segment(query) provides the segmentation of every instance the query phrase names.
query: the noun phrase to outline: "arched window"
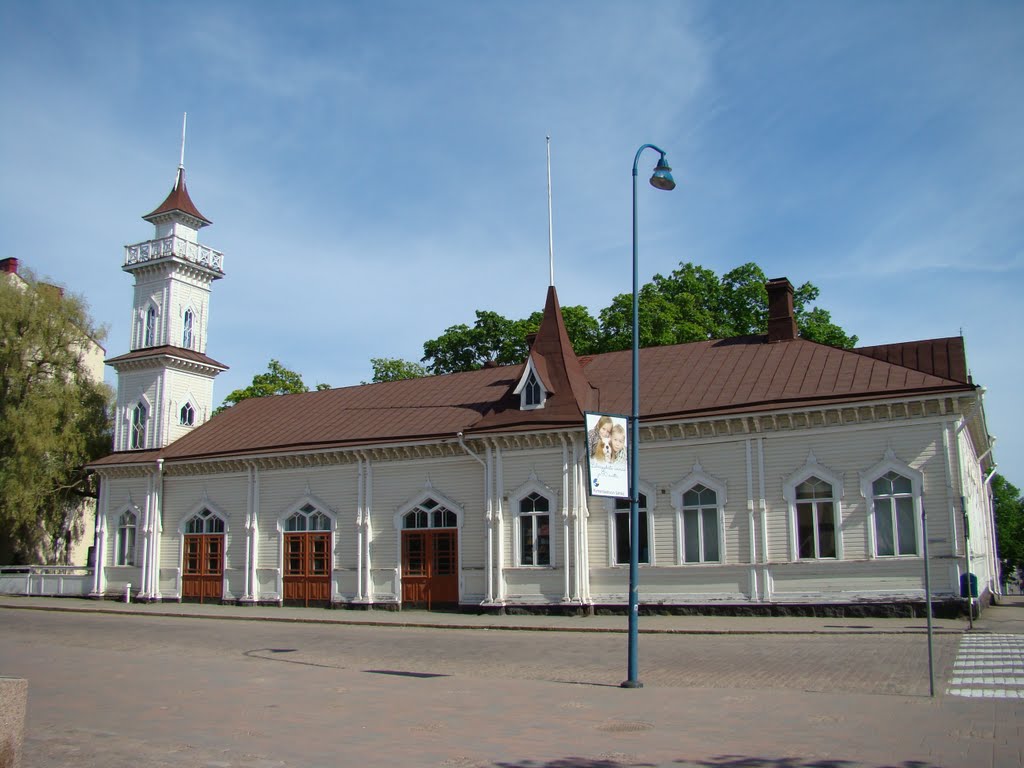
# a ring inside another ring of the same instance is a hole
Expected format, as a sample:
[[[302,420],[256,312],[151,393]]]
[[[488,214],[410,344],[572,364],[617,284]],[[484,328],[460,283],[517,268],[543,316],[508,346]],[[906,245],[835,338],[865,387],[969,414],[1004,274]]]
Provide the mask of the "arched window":
[[[141,449],[146,447],[147,426],[148,418],[148,407],[144,402],[140,401],[135,407],[132,412],[130,439],[130,448],[135,449]]]
[[[455,528],[458,524],[456,513],[434,499],[429,497],[418,503],[413,509],[403,515],[403,529]]]
[[[288,517],[284,523],[284,530],[288,532],[306,532],[331,531],[331,519],[311,504],[307,503]]]
[[[911,479],[893,471],[889,471],[880,477],[874,480],[871,487],[875,538],[875,555],[882,556],[918,555],[917,535],[917,517],[915,511],[915,497]]]
[[[519,501],[518,517],[519,533],[519,566],[551,566],[550,500],[534,490]]]
[[[156,342],[156,333],[157,313],[155,307],[151,306],[147,310],[145,318],[144,331],[144,339],[143,346],[148,347],[154,346]]]
[[[832,484],[815,476],[811,476],[795,487],[795,504],[798,557],[802,559],[837,558],[835,504]]]
[[[204,509],[187,521],[184,527],[184,533],[189,534],[217,534],[224,533],[225,527],[223,519],[208,509]]]
[[[719,513],[720,509],[716,491],[699,483],[682,493],[681,521],[683,562],[690,563],[721,562],[721,558]]]
[[[190,402],[186,402],[180,409],[180,424],[184,426],[193,426],[195,422],[195,410]]]
[[[618,565],[629,564],[631,560],[630,533],[630,500],[616,498],[614,502],[614,515],[613,564]],[[651,527],[647,495],[640,492],[638,499],[638,536],[639,551],[638,562],[644,564],[651,564]]]
[[[544,407],[547,393],[531,359],[528,362],[513,393],[520,397],[520,410],[526,410],[538,409]]]
[[[115,552],[115,566],[131,566],[135,564],[137,517],[133,510],[125,510],[119,518],[116,537]]]
[[[193,336],[194,314],[190,307],[184,311],[183,324],[182,347],[189,349],[193,348],[194,334]]]

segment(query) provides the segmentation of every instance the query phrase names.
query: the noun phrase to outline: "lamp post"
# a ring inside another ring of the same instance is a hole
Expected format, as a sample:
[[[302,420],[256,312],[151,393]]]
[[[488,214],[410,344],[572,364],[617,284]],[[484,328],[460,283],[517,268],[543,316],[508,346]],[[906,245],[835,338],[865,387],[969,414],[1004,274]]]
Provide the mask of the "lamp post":
[[[642,684],[638,678],[638,620],[639,588],[638,584],[639,564],[639,483],[638,460],[639,436],[639,318],[638,300],[639,292],[637,191],[637,170],[640,157],[644,150],[649,148],[658,152],[660,156],[650,181],[651,185],[658,189],[669,191],[676,187],[664,151],[652,144],[644,144],[637,151],[632,169],[633,183],[633,237],[632,352],[632,402],[629,450],[629,482],[630,504],[629,522],[630,540],[628,647],[628,677],[620,686],[626,688],[641,688]]]

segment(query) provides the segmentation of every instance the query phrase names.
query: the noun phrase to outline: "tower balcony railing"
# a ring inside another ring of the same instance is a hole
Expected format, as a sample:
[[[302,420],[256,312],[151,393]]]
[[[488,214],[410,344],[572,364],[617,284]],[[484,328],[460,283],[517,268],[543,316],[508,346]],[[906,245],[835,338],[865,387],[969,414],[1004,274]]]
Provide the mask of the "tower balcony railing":
[[[173,256],[223,274],[223,266],[224,254],[199,243],[188,241],[176,235],[125,246],[125,267]]]

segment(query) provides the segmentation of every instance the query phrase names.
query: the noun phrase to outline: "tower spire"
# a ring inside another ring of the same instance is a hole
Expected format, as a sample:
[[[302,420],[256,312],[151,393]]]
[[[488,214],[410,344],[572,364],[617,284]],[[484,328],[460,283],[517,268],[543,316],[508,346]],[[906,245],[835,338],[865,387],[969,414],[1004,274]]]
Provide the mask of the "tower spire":
[[[549,286],[554,287],[554,267],[553,244],[552,200],[551,173],[551,157],[550,148],[551,138],[550,135],[546,137],[547,147],[547,181],[548,201],[549,235],[549,265],[550,279]]]
[[[181,139],[181,147],[180,156],[179,169],[184,169],[185,144],[186,130],[187,116],[187,112],[183,112],[182,134]]]

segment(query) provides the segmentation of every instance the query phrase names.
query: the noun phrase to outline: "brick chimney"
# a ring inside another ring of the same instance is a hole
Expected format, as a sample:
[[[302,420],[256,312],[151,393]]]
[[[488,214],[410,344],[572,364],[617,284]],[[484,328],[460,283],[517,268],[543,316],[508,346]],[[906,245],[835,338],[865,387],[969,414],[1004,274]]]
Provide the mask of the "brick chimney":
[[[0,273],[4,273],[17,275],[18,273],[19,260],[14,257],[10,257],[0,260]]]
[[[772,343],[791,340],[797,338],[798,332],[794,311],[793,300],[793,287],[786,277],[769,280],[766,284],[766,288],[768,296],[768,342]]]

